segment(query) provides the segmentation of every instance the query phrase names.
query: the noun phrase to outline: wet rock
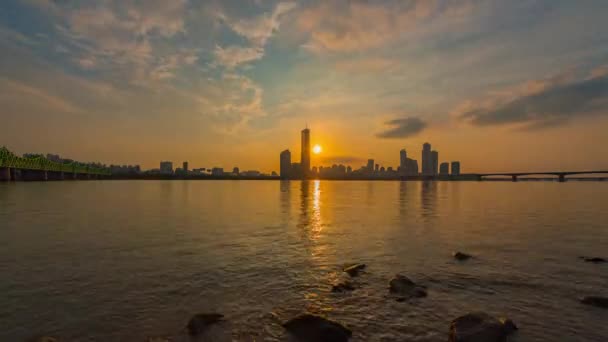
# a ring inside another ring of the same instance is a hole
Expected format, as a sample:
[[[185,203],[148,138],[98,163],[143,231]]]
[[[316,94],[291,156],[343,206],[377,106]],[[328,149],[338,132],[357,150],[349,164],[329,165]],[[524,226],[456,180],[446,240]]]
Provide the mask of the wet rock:
[[[588,305],[589,305],[602,308],[608,308],[608,297],[592,296],[587,296],[581,299],[581,303]]]
[[[499,319],[482,312],[478,312],[460,316],[451,322],[449,334],[449,342],[502,342],[506,340],[506,337],[517,329],[516,325],[509,319]]]
[[[400,296],[397,300],[402,301],[409,298],[417,298],[426,297],[427,293],[425,288],[415,283],[411,280],[405,276],[397,274],[394,278],[390,280],[389,285],[389,291]]]
[[[346,281],[345,281],[332,286],[331,292],[338,293],[348,292],[351,291],[355,290],[355,287],[353,283]]]
[[[606,259],[598,257],[579,257],[582,259],[586,262],[595,263],[606,263],[607,261]]]
[[[301,342],[346,342],[352,335],[352,331],[338,323],[319,316],[308,314],[303,314],[283,324],[284,328]]]
[[[366,268],[366,265],[364,264],[355,264],[344,268],[343,271],[350,275],[352,277],[354,277],[358,275],[360,271]]]
[[[456,260],[463,261],[473,258],[471,257],[473,256],[459,251],[453,253],[453,256]]]
[[[204,313],[202,314],[198,314],[192,317],[189,322],[187,326],[188,331],[190,335],[195,336],[200,334],[204,332],[209,326],[222,320],[224,316],[222,314],[214,313]]]

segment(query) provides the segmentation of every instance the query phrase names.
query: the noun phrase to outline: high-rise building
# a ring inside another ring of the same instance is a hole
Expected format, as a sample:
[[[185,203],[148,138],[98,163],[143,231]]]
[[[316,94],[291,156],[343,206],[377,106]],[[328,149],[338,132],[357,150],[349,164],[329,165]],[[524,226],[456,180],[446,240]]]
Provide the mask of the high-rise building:
[[[431,175],[432,173],[431,146],[428,142],[423,144],[422,155],[422,174],[425,175]]]
[[[234,167],[233,170],[233,174],[235,175],[239,175],[240,173],[240,169],[238,167]]]
[[[458,161],[455,161],[451,162],[451,174],[455,176],[456,176],[460,175],[460,162]]]
[[[173,166],[172,162],[168,161],[161,161],[160,164],[160,173],[163,174],[173,174]]]
[[[189,165],[187,161],[184,161],[183,164],[182,170],[187,173],[189,170]]]
[[[438,155],[438,151],[431,151],[431,174],[433,175],[437,175],[438,171],[438,166],[439,162]]]
[[[405,174],[406,173],[407,165],[407,153],[405,149],[401,149],[403,150],[400,150],[400,166],[401,173]]]
[[[280,154],[280,175],[281,179],[289,179],[291,175],[292,168],[291,161],[291,153],[288,149],[283,151]]]
[[[439,173],[440,175],[444,175],[445,176],[449,175],[449,164],[448,162],[444,162],[440,164]]]
[[[310,172],[310,129],[306,128],[301,131],[301,163],[302,178],[307,178]]]
[[[374,160],[372,159],[368,159],[367,166],[367,171],[370,173],[372,173],[374,169]]]
[[[419,169],[417,160],[407,158],[406,169],[406,174],[409,175],[413,176],[417,176],[419,172]]]
[[[214,176],[222,176],[224,175],[224,171],[223,168],[217,167],[213,167],[211,173]]]

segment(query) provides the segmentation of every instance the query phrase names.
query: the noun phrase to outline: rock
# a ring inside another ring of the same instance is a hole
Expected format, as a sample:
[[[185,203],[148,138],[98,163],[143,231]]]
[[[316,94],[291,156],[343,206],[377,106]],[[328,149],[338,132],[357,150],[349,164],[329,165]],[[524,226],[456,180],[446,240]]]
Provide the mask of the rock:
[[[598,257],[581,257],[585,262],[596,263],[606,263],[607,261],[606,259]]]
[[[355,290],[355,286],[350,282],[346,281],[347,282],[342,282],[332,286],[331,292],[337,293],[341,293]]]
[[[426,297],[427,293],[424,287],[418,285],[411,280],[405,276],[397,274],[394,278],[390,280],[389,285],[389,291],[394,294],[402,296],[396,300],[402,301],[408,298],[417,298]]]
[[[352,277],[354,277],[358,275],[360,271],[366,268],[366,265],[364,264],[355,264],[344,268],[343,271],[350,275]]]
[[[457,251],[458,252],[454,252],[453,255],[454,258],[460,261],[464,261],[469,259],[472,258],[472,255],[471,255]]]
[[[506,336],[518,329],[510,319],[498,319],[482,312],[478,312],[460,316],[451,322],[448,342],[502,342],[506,340]]]
[[[608,297],[592,296],[587,296],[581,299],[581,303],[602,308],[608,308]]]
[[[204,313],[202,314],[198,314],[192,317],[189,322],[187,326],[188,331],[190,335],[195,336],[200,334],[206,330],[209,326],[222,320],[224,316],[222,314],[212,313]]]
[[[286,330],[300,341],[305,342],[346,342],[352,336],[352,332],[349,329],[338,323],[319,316],[308,314],[303,314],[283,324],[283,326]]]

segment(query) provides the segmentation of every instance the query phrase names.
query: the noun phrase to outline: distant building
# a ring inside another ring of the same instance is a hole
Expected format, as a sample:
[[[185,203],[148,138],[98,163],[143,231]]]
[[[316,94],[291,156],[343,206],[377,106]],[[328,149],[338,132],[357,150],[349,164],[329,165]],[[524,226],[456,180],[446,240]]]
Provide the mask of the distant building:
[[[302,178],[302,173],[301,164],[299,163],[292,163],[291,165],[290,176],[289,178],[293,179],[297,179]]]
[[[439,162],[438,151],[432,151],[431,154],[431,174],[433,175],[437,175],[438,171],[438,166]]]
[[[240,171],[238,167],[234,167],[233,170],[232,174],[233,173],[235,175],[239,175]]]
[[[407,158],[406,163],[405,174],[409,176],[417,176],[419,172],[419,169],[417,160]]]
[[[440,175],[444,175],[445,176],[449,175],[449,163],[445,162],[440,164],[439,173]]]
[[[291,162],[291,153],[288,149],[283,151],[280,154],[280,175],[281,179],[287,179],[291,178],[292,165]]]
[[[182,168],[184,172],[184,173],[188,173],[189,169],[189,166],[187,161],[184,161],[183,164]]]
[[[407,153],[405,149],[401,149],[403,150],[400,150],[400,161],[399,168],[403,174],[404,172],[405,174],[407,167]]]
[[[224,171],[223,168],[217,167],[213,167],[211,173],[214,176],[222,176],[224,175]]]
[[[428,142],[423,144],[422,155],[422,166],[421,164],[422,170],[422,174],[425,175],[432,175],[432,163],[431,150],[431,146]]]
[[[451,174],[455,176],[456,176],[460,175],[460,162],[458,161],[455,161],[451,162]]]
[[[372,173],[374,169],[374,159],[368,159],[367,166],[367,171],[370,173]]]
[[[173,174],[173,163],[169,161],[161,161],[160,164],[160,173],[163,174],[167,175],[169,174]]]
[[[353,173],[351,172],[353,171],[351,166],[347,166],[346,171],[347,174]]]
[[[47,154],[46,157],[49,161],[58,162],[56,163],[61,163],[63,161],[61,157],[59,155],[55,154]]]
[[[310,172],[310,129],[306,128],[301,131],[301,170],[302,178],[308,177]]]
[[[261,172],[256,170],[246,170],[248,171],[244,171],[239,175],[246,177],[259,177],[261,174]]]

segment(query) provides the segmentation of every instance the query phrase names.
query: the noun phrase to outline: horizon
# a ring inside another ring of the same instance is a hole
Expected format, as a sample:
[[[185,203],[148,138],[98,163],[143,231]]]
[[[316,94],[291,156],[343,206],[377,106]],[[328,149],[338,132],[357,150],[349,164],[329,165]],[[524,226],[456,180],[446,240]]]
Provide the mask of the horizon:
[[[191,168],[216,167],[279,172],[279,153],[288,148],[299,161],[301,128],[311,128],[311,146],[320,145],[322,152],[312,155],[311,166],[349,165],[356,169],[370,158],[386,167],[399,165],[399,151],[405,147],[410,158],[420,161],[423,142],[429,142],[439,153],[439,162],[460,161],[464,173],[608,169],[608,55],[606,23],[608,4],[599,0],[580,3],[564,1],[464,1],[455,3],[443,1],[374,2],[346,1],[181,1],[155,2],[110,1],[94,4],[88,1],[61,3],[49,0],[25,0],[0,3],[0,46],[5,57],[0,62],[0,104],[4,111],[0,124],[1,143],[14,153],[50,153],[84,162],[140,165],[144,169],[156,169],[164,159],[178,165],[187,160]]]

